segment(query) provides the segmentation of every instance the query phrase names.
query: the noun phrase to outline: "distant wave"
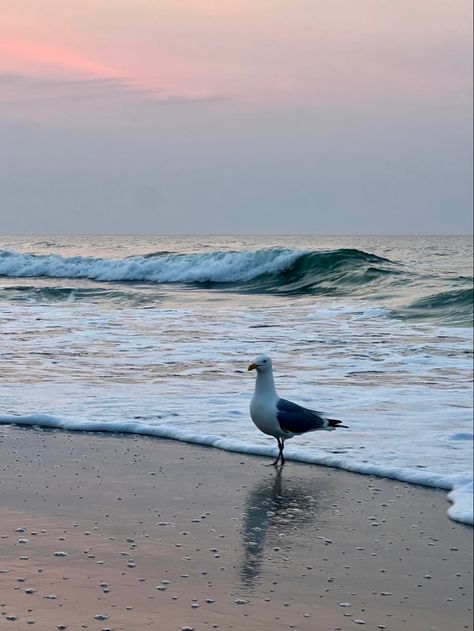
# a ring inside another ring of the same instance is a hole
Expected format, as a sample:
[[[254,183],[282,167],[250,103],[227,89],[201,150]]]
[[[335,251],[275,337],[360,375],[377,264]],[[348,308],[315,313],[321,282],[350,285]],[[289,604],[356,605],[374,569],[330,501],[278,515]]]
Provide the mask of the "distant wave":
[[[451,291],[441,292],[421,298],[400,309],[394,311],[393,315],[405,319],[413,320],[422,319],[435,319],[440,323],[447,323],[468,326],[472,326],[473,322],[473,298],[474,296],[472,287],[468,289],[455,289]]]
[[[149,304],[160,300],[160,295],[154,295],[152,300],[149,294],[145,294],[134,291],[122,291],[98,287],[90,288],[78,287],[48,286],[14,285],[12,286],[0,287],[0,298],[5,297],[9,300],[15,301],[36,302],[56,302],[73,303],[81,301],[85,301],[89,303],[104,303],[104,301],[135,306],[142,304]]]
[[[164,284],[184,284],[205,288],[255,293],[294,295],[352,296],[382,299],[408,285],[416,285],[420,296],[426,294],[426,280],[402,265],[371,253],[349,248],[324,251],[303,251],[292,249],[271,248],[249,251],[216,251],[187,254],[161,252],[118,259],[95,258],[91,257],[25,254],[12,251],[0,251],[0,276],[18,278],[88,279],[101,282]],[[453,289],[426,296],[391,311],[391,317],[409,320],[428,319],[447,324],[465,326],[472,326],[473,310],[472,278],[461,277],[452,280]],[[24,299],[56,301],[94,300],[129,301],[138,304],[147,299],[137,292],[95,288],[96,289],[52,287],[21,288],[3,288],[12,299]]]

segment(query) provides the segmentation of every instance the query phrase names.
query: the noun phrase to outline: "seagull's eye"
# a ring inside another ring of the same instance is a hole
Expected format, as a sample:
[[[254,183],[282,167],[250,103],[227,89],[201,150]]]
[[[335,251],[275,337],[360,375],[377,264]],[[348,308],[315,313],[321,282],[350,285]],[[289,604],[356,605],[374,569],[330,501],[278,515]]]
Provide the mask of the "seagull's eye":
[[[266,363],[267,360],[263,360],[263,363]]]

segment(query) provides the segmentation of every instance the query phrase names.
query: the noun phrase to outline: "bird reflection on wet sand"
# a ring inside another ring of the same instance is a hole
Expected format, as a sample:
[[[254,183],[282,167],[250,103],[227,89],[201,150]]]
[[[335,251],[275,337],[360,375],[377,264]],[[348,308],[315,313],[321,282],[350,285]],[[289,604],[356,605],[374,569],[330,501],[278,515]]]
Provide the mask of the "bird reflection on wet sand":
[[[248,590],[252,590],[259,580],[265,548],[272,546],[272,556],[278,558],[291,552],[285,548],[292,534],[313,524],[318,520],[322,507],[326,503],[323,498],[322,480],[306,480],[295,477],[284,478],[282,467],[269,479],[261,480],[248,494],[245,504],[242,532],[243,542],[243,552],[240,575],[243,586]],[[292,545],[296,545],[292,539]]]

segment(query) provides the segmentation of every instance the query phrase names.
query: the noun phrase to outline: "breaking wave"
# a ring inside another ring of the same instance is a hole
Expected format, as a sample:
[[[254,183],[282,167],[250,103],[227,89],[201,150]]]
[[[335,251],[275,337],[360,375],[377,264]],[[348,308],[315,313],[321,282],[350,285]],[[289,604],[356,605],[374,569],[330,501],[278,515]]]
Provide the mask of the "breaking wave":
[[[388,274],[397,274],[396,270],[387,259],[355,249],[342,249],[318,252],[305,252],[289,249],[265,249],[256,251],[199,253],[193,254],[159,253],[143,256],[134,256],[121,259],[107,259],[88,257],[63,257],[57,254],[47,255],[24,254],[0,250],[0,275],[17,278],[26,277],[73,278],[120,282],[177,283],[207,285],[235,285],[249,289],[265,291],[305,292],[330,281],[334,290],[337,283],[359,285]]]
[[[187,254],[163,252],[117,259],[74,256],[24,254],[12,251],[0,251],[0,276],[15,278],[87,279],[104,283],[183,284],[203,288],[254,293],[267,293],[285,295],[313,295],[366,297],[383,301],[410,284],[423,297],[392,310],[391,317],[410,320],[429,319],[444,324],[471,326],[473,315],[472,279],[461,277],[452,281],[453,288],[447,292],[441,284],[440,292],[427,296],[426,278],[410,270],[401,264],[365,251],[349,248],[321,251],[306,251],[278,248],[242,251],[216,251]],[[100,289],[16,287],[4,288],[12,299],[26,298],[28,293],[32,300],[70,301],[81,300],[134,300],[130,288],[125,292],[112,290],[110,286]],[[144,296],[137,296],[135,302],[139,304]]]

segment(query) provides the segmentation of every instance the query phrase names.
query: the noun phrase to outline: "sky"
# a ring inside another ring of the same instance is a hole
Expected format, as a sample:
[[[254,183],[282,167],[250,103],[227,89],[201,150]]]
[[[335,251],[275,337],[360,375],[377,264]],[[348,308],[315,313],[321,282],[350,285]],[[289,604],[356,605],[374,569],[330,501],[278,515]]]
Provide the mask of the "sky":
[[[455,234],[472,233],[472,1],[468,0],[197,0],[0,0],[0,234]]]

